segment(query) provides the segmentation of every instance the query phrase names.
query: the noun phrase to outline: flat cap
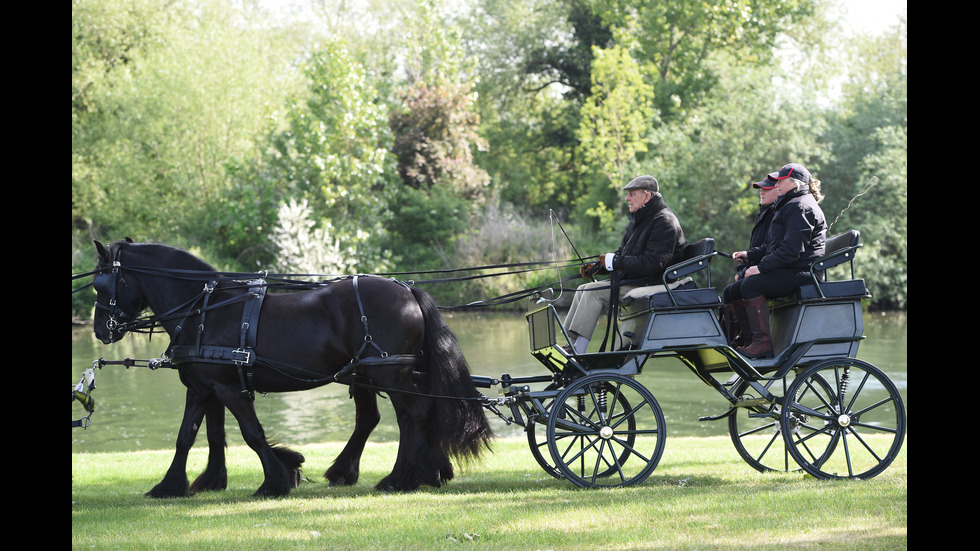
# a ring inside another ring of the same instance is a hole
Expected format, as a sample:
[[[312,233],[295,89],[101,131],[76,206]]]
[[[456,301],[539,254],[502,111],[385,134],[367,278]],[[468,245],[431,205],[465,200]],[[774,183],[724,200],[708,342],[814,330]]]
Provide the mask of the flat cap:
[[[655,193],[659,192],[659,184],[656,178],[648,175],[645,175],[635,178],[622,188],[624,191],[639,190],[647,190]]]

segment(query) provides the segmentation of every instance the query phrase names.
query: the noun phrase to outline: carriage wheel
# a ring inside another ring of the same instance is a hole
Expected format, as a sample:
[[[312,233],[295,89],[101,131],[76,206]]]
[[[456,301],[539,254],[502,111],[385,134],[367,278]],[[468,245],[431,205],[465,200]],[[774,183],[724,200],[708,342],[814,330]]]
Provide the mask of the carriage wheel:
[[[527,438],[530,450],[534,458],[546,473],[556,478],[562,478],[561,472],[551,460],[550,450],[548,449],[547,430],[547,419],[537,414],[528,414],[528,420],[526,424],[526,428]],[[552,405],[554,400],[544,404],[546,411],[550,411]],[[536,416],[539,420],[535,421]]]
[[[888,377],[877,367],[857,359],[846,358],[826,361],[807,368],[790,384],[781,418],[784,440],[792,457],[807,473],[822,479],[842,478],[865,479],[875,477],[891,464],[901,448],[906,431],[906,411],[900,393]]]
[[[656,467],[663,453],[665,433],[663,413],[655,398],[644,386],[625,376],[598,374],[585,377],[568,386],[557,398],[550,411],[547,427],[547,439],[552,458],[562,475],[580,487],[612,487],[638,484],[645,480]]]
[[[784,472],[798,468],[785,446],[781,430],[781,417],[778,405],[773,404],[763,406],[738,408],[729,418],[729,433],[735,448],[746,463],[760,472],[779,471]],[[752,390],[744,380],[740,380],[733,389],[732,394],[741,399],[746,391]],[[784,395],[786,388],[785,377],[782,381]]]
[[[729,418],[729,433],[735,447],[741,457],[753,468],[761,472],[786,472],[799,470],[799,466],[792,458],[786,446],[782,431],[781,410],[779,404],[738,408]],[[733,389],[732,393],[741,400],[747,392],[752,392],[752,388],[744,380],[740,380]],[[832,392],[832,387],[818,375],[814,380],[828,392]],[[787,378],[779,379],[782,389],[782,395],[786,396]],[[795,423],[799,425],[799,415]]]
[[[565,478],[558,466],[552,460],[547,435],[547,418],[543,418],[536,422],[533,417],[529,417],[526,429],[529,446],[533,456],[544,471],[556,478]],[[631,407],[628,399],[624,393],[616,393],[615,398],[619,403],[617,407],[619,411],[630,411]],[[619,463],[625,463],[631,452],[625,447],[621,452]],[[600,477],[605,477],[615,473],[615,466],[611,466],[597,475]],[[550,412],[555,399],[545,405],[546,410]],[[556,415],[563,416],[567,414],[563,411],[559,411]]]
[[[527,424],[527,438],[532,455],[545,472],[556,478],[562,478],[562,474],[555,464],[550,461],[550,453],[547,442],[546,435],[547,426],[545,423],[530,421]]]

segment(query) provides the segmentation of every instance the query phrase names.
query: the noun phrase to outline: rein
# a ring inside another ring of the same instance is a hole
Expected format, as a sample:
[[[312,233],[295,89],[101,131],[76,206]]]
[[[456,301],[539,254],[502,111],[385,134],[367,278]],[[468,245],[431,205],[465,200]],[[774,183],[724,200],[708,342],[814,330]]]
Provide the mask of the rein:
[[[117,250],[111,265],[83,274],[73,275],[73,280],[94,275],[93,281],[74,289],[73,294],[91,286],[99,293],[110,295],[107,305],[96,301],[95,307],[109,312],[108,328],[113,339],[116,332],[153,333],[164,321],[179,320],[172,341],[185,330],[187,320],[200,315],[195,345],[170,345],[162,357],[148,360],[97,360],[73,389],[73,401],[79,401],[89,414],[73,422],[73,427],[87,428],[96,405],[91,393],[94,388],[94,369],[108,365],[175,369],[182,363],[198,361],[236,365],[243,394],[254,400],[251,368],[261,366],[298,381],[316,384],[335,382],[387,393],[401,393],[440,399],[475,400],[492,410],[495,402],[482,395],[466,398],[435,395],[375,386],[369,378],[358,375],[356,368],[377,365],[413,365],[419,357],[412,354],[390,355],[373,340],[358,284],[359,277],[392,275],[455,274],[466,271],[504,269],[509,271],[405,282],[390,278],[407,288],[413,285],[472,280],[552,269],[559,271],[559,285],[578,276],[560,278],[560,269],[574,267],[583,261],[527,262],[419,272],[341,276],[330,274],[286,274],[222,272],[121,265],[121,251]],[[309,290],[352,278],[365,339],[354,357],[334,375],[324,376],[297,366],[274,362],[254,355],[255,340],[262,303],[268,288],[289,291]],[[128,285],[124,272],[169,277],[203,283],[200,292],[165,312],[134,317],[121,309],[117,302],[117,287]],[[207,312],[243,301],[244,305],[239,347],[201,345]],[[552,283],[458,306],[438,307],[442,309],[465,309],[506,304],[553,289]],[[228,284],[222,290],[233,291],[237,283],[248,292],[217,302],[212,302],[213,294],[218,288],[219,282]],[[362,357],[371,346],[381,355]],[[297,277],[321,277],[319,281],[301,280]]]
[[[247,292],[215,303],[211,302],[213,294],[223,280],[215,279],[215,273],[122,266],[117,255],[111,270],[98,276],[112,279],[94,282],[96,290],[110,294],[109,307],[96,303],[97,307],[107,309],[110,313],[109,326],[111,333],[121,330],[132,332],[155,326],[166,320],[180,319],[163,360],[155,363],[153,368],[166,367],[177,368],[181,363],[204,362],[235,365],[243,394],[254,400],[253,372],[249,368],[258,364],[300,381],[315,383],[349,382],[348,377],[357,366],[374,364],[414,364],[417,358],[413,355],[390,355],[376,343],[371,334],[358,283],[359,278],[368,276],[351,276],[357,305],[364,331],[364,339],[360,348],[348,363],[332,376],[312,379],[301,379],[286,371],[305,372],[302,368],[274,362],[257,356],[254,352],[261,308],[269,286],[265,279],[255,279],[247,282],[235,281],[248,288]],[[123,269],[142,273],[167,275],[184,278],[190,275],[208,275],[201,292],[162,314],[138,318],[130,322],[124,320],[130,317],[119,308],[116,302],[116,286],[127,283],[121,273]],[[239,346],[235,347],[202,344],[208,312],[244,301]],[[187,320],[199,315],[195,345],[178,345],[172,344],[183,331]],[[369,346],[375,348],[381,357],[361,358]],[[314,285],[302,284],[304,288],[320,287],[328,283],[321,282]],[[135,360],[124,360],[122,365],[134,365]],[[394,280],[408,289],[408,283]],[[233,285],[222,290],[235,290]],[[296,284],[284,287],[296,289]],[[99,368],[107,362],[100,360]]]

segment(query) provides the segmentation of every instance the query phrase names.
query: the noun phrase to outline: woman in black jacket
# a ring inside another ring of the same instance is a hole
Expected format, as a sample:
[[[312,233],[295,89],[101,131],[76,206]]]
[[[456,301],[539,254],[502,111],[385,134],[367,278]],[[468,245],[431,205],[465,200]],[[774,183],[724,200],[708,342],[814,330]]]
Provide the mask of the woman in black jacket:
[[[768,176],[761,181],[754,183],[753,187],[759,190],[759,210],[750,237],[749,250],[734,254],[741,255],[741,260],[736,268],[736,281],[742,278],[746,269],[758,262],[765,245],[769,227],[775,211],[775,203],[778,195],[776,189],[776,182]],[[730,286],[723,290],[723,301],[728,314],[729,332],[729,339],[733,347],[749,343],[741,341],[741,329],[736,317]]]
[[[809,280],[809,265],[823,255],[827,226],[824,214],[818,204],[822,199],[819,181],[812,178],[806,168],[794,162],[767,176],[776,182],[777,197],[764,248],[737,252],[733,256],[736,260],[752,264],[744,272],[742,277],[725,290],[732,299],[736,318],[742,330],[744,346],[737,350],[747,358],[773,357],[773,347],[770,332],[768,299],[789,295]]]

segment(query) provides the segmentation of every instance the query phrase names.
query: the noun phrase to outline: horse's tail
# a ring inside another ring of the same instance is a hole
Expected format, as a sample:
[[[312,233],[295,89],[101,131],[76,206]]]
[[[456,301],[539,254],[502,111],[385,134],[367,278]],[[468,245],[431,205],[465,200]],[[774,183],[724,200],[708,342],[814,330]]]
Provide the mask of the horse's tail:
[[[435,398],[434,403],[439,427],[438,436],[444,450],[452,456],[463,459],[477,458],[484,447],[488,448],[493,433],[480,400],[482,396],[476,388],[456,337],[443,320],[435,303],[429,295],[416,287],[412,287],[412,292],[421,309],[425,324],[425,338],[420,370],[427,373],[427,393],[437,396],[445,396],[454,398]]]

